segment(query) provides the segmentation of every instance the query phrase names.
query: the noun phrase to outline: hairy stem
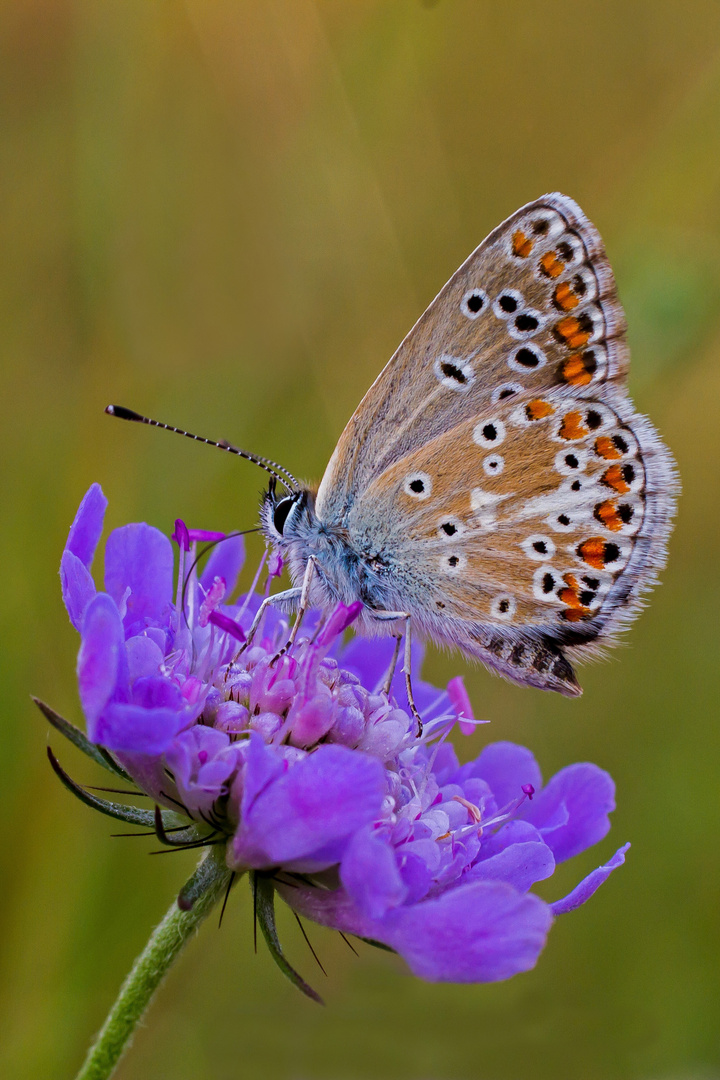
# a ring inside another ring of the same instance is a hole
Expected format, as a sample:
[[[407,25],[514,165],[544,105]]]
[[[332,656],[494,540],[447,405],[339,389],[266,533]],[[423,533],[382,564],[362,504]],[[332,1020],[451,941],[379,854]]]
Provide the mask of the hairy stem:
[[[195,895],[191,910],[181,910],[175,901],[151,936],[146,946],[135,962],[119,993],[118,997],[77,1075],[77,1080],[106,1080],[111,1077],[123,1053],[132,1040],[135,1031],[162,980],[192,934],[209,913],[228,886],[231,875],[224,862],[224,844],[212,849],[201,861],[193,876],[183,889],[183,895]]]

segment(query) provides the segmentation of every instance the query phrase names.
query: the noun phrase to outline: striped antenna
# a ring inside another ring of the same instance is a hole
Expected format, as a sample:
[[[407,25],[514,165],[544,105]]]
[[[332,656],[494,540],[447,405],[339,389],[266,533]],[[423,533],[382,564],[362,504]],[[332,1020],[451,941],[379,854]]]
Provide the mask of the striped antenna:
[[[149,418],[123,406],[115,405],[108,405],[105,410],[107,414],[121,419],[145,424],[173,432],[191,439],[226,451],[254,463],[266,471],[285,487],[287,491],[292,493],[300,490],[300,484],[290,472],[271,460],[236,447],[224,441],[217,441],[208,439],[171,425]]]

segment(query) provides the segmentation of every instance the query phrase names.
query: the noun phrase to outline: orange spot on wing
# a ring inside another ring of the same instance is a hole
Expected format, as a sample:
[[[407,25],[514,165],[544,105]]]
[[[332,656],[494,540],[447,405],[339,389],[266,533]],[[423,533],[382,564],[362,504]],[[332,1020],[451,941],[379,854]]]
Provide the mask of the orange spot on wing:
[[[568,608],[562,611],[562,616],[566,621],[573,622],[577,622],[589,617],[592,614],[588,608]]]
[[[534,399],[527,404],[525,411],[529,420],[539,420],[551,415],[555,412],[554,407],[549,403],[541,399]]]
[[[558,339],[572,349],[578,349],[585,345],[589,340],[591,331],[584,321],[574,316],[567,316],[555,323],[554,330]]]
[[[571,411],[564,415],[559,432],[560,437],[569,440],[576,440],[586,437],[589,433],[589,429],[584,425],[581,413],[577,411]]]
[[[584,541],[578,546],[577,551],[578,555],[589,565],[596,569],[603,569],[605,565],[605,542],[603,538],[599,537],[593,537]]]
[[[568,610],[561,612],[564,619],[571,621],[577,621],[590,615],[590,610],[587,606],[583,604],[580,598],[580,586],[576,577],[571,573],[567,573],[562,576],[567,587],[559,591],[558,596],[562,603],[566,604]]]
[[[579,303],[579,299],[572,287],[568,282],[562,282],[557,285],[554,291],[553,298],[555,305],[560,309],[564,311],[572,311]]]
[[[563,272],[564,266],[564,262],[558,257],[556,252],[548,252],[540,258],[540,271],[550,278],[555,278]]]
[[[595,442],[595,452],[601,457],[607,460],[621,459],[622,454],[611,438],[607,436],[599,436]]]
[[[572,385],[579,386],[590,384],[596,366],[594,357],[591,351],[583,354],[578,353],[565,360],[561,369],[562,378],[568,383]]]
[[[521,230],[517,230],[513,235],[512,240],[512,246],[514,254],[521,258],[527,258],[531,252],[534,245],[534,241],[525,235]]]
[[[609,467],[602,475],[601,482],[607,486],[610,487],[620,494],[625,494],[631,490],[630,486],[625,480],[622,474],[621,466],[616,464]]]
[[[610,500],[606,500],[595,507],[593,516],[607,528],[612,531],[619,531],[622,527],[623,523],[618,513],[616,505]]]

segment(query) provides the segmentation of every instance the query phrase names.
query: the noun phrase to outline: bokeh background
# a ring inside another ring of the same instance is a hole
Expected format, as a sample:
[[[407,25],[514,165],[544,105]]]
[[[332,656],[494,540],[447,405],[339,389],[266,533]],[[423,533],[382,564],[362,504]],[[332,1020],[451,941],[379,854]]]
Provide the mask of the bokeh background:
[[[619,800],[611,837],[558,874],[545,894],[556,895],[630,838],[628,863],[585,908],[559,921],[536,970],[503,985],[468,987],[421,985],[394,958],[366,949],[355,959],[339,938],[317,930],[312,935],[329,975],[318,973],[292,921],[280,919],[290,957],[325,995],[325,1010],[302,999],[262,953],[253,956],[251,910],[244,887],[234,891],[221,933],[211,919],[172,973],[118,1075],[123,1079],[409,1078],[705,1080],[720,1075],[718,610],[720,407],[720,16],[718,0],[559,0],[551,2],[312,0],[15,0],[0,7],[1,166],[0,351],[2,358],[0,589],[2,884],[0,888],[0,1076],[72,1077],[133,958],[194,864],[191,853],[151,859],[148,840],[109,839],[114,826],[77,803],[54,779],[45,760],[47,726],[28,701],[33,691],[79,722],[73,671],[77,641],[61,605],[56,569],[69,524],[90,481],[100,480],[110,500],[109,524],[145,519],[167,530],[178,515],[197,527],[229,529],[253,525],[262,477],[249,466],[188,442],[108,420],[102,408],[112,400],[275,457],[301,476],[318,479],[346,419],[401,338],[455,268],[489,230],[522,203],[556,188],[576,197],[605,237],[628,316],[633,357],[630,386],[638,407],[651,415],[678,458],[684,490],[664,583],[611,661],[583,669],[580,702],[513,687],[431,650],[427,667],[436,680],[464,671],[477,713],[493,722],[459,747],[469,757],[489,736],[527,742],[548,774],[575,760],[592,759],[615,775]],[[51,736],[67,768],[86,783],[103,783],[91,764]]]

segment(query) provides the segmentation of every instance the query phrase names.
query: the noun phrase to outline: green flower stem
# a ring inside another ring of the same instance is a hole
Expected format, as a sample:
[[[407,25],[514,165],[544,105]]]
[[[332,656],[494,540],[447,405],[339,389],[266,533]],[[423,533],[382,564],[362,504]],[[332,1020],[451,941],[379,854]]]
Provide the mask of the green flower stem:
[[[182,911],[175,901],[152,935],[144,950],[137,959],[121,989],[116,1001],[77,1075],[77,1080],[106,1080],[111,1077],[124,1051],[129,1045],[136,1029],[162,980],[188,940],[226,890],[231,877],[224,860],[224,844],[212,849],[201,861],[195,873],[183,890],[181,895],[197,895],[190,910]]]

